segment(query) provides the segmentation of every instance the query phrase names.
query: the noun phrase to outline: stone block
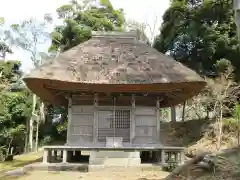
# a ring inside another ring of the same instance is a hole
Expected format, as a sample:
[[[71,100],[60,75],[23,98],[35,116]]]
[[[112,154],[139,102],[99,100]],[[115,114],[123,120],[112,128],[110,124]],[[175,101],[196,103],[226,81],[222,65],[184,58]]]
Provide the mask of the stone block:
[[[129,166],[137,166],[141,164],[140,152],[133,152],[115,151],[91,151],[90,154],[89,164],[92,165],[104,165],[105,167],[110,166],[128,167]]]

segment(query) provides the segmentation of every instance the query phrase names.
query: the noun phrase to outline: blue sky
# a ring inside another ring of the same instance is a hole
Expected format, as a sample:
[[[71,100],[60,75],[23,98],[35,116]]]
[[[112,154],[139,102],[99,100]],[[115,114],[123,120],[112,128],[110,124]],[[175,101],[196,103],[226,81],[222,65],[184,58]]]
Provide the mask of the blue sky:
[[[51,14],[57,19],[55,10],[60,6],[70,1],[68,0],[1,0],[0,13],[0,17],[4,17],[7,22],[11,24],[13,23],[17,23],[25,19],[33,17],[37,19],[42,19],[43,15],[47,13]],[[153,26],[156,15],[158,19],[157,27],[160,27],[162,16],[165,11],[169,6],[169,0],[150,0],[146,1],[142,0],[110,0],[115,8],[123,8],[127,18],[132,19],[144,23],[148,23],[151,27]],[[6,58],[16,60],[21,60],[23,65],[22,70],[27,71],[32,68],[31,62],[29,54],[19,49],[14,49],[14,53]],[[43,47],[43,51],[48,49],[48,43]],[[50,26],[50,31],[57,22],[56,20],[51,28]]]

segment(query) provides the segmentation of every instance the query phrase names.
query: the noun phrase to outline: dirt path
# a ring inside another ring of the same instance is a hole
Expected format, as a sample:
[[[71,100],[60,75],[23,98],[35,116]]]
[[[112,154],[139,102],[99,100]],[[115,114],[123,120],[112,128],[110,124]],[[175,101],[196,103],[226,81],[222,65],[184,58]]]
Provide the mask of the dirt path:
[[[116,171],[116,169],[111,169],[113,170],[107,169],[109,170],[104,170],[92,172],[85,173],[77,172],[53,172],[35,171],[23,177],[18,178],[17,180],[28,180],[32,179],[37,180],[65,180],[69,179],[74,180],[122,180],[133,180],[142,179],[150,180],[161,179],[167,176],[168,174],[169,173],[157,170],[151,169],[153,170],[135,170],[127,169],[119,171]]]

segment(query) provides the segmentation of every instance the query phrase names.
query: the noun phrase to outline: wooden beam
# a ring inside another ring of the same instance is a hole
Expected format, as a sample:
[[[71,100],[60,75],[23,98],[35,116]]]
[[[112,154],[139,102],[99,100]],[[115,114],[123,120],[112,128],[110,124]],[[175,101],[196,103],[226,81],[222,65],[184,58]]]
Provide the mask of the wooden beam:
[[[157,97],[162,97],[161,106],[162,107],[167,107],[178,104],[182,102],[187,99],[186,94],[184,94],[183,89],[174,89],[176,90],[165,92],[160,92],[156,93],[152,92],[147,93],[139,92],[134,92],[136,101],[137,104],[142,105],[151,106],[155,106],[155,102],[154,102]],[[131,97],[133,93],[129,92],[98,92],[98,96],[99,104],[110,105],[108,101],[113,95],[118,97],[117,98],[117,105],[121,104],[125,106],[126,105],[131,104]],[[87,92],[82,92],[75,90],[71,91],[71,92],[73,99],[73,103],[77,105],[92,105],[92,102],[94,98],[94,92],[91,91]],[[55,98],[61,98],[68,99],[68,97],[69,91],[65,90],[60,90],[55,87],[54,88],[56,89],[52,89],[53,87],[48,85],[44,85],[51,94],[56,94]],[[151,98],[153,99],[148,99]],[[78,103],[81,102],[83,103]],[[86,103],[88,104],[83,104]]]
[[[95,92],[96,94],[97,92],[99,97],[106,96],[113,96],[117,97],[122,96],[127,96],[131,97],[133,93],[133,92],[101,92],[83,91],[73,90],[69,91],[69,90],[58,89],[54,87],[48,86],[45,85],[44,87],[51,92],[57,95],[61,95],[64,94],[68,95],[71,92],[72,95],[75,96],[94,96]],[[160,95],[161,94],[165,94],[166,92],[151,93],[141,92],[137,92],[136,91],[135,96],[144,96],[156,97]],[[178,92],[178,90],[175,91]]]
[[[93,99],[94,94],[97,93],[98,93],[98,97],[100,101],[101,99],[102,98],[108,98],[113,96],[118,97],[131,97],[133,93],[133,92],[95,92],[95,93],[91,91],[85,92],[80,91],[76,90],[74,90],[70,92],[73,95],[74,99],[82,98],[86,98],[87,99],[91,98]],[[183,95],[184,97],[183,89],[176,89],[174,90],[165,92],[161,91],[157,93],[155,92],[150,93],[138,92],[134,92],[135,96],[136,98],[141,97],[153,97],[151,98],[163,97],[173,99],[182,99]],[[68,90],[60,90],[54,87],[47,85],[45,85],[45,88],[53,94],[56,94],[56,96],[61,96],[68,97],[66,96],[70,93],[69,92]],[[83,99],[82,99],[80,100],[85,100]]]
[[[179,86],[176,86],[176,84],[163,84],[159,85],[153,84],[77,84],[68,83],[64,84],[61,84],[61,90],[58,85],[51,84],[45,84],[44,87],[48,89],[53,89],[70,92],[68,91],[79,92],[86,92],[86,93],[90,92],[95,93],[93,92],[111,93],[115,92],[116,93],[120,92],[137,93],[141,93],[145,92],[152,93],[161,93],[173,91],[177,91],[175,90],[181,91],[186,88],[188,88],[183,84],[179,84]]]

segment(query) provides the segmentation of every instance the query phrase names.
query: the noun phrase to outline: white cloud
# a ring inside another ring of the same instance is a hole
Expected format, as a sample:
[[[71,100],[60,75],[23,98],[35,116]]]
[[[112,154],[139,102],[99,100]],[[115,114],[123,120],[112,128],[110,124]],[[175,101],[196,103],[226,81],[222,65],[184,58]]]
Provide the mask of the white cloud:
[[[1,0],[0,12],[0,16],[4,17],[8,23],[17,23],[27,18],[34,17],[38,19],[42,19],[43,15],[47,13],[55,14],[57,8],[66,3],[70,1],[68,0],[10,0]],[[127,18],[135,20],[140,22],[149,24],[152,28],[154,24],[154,20],[156,16],[158,17],[157,28],[161,25],[161,18],[163,14],[169,5],[169,0],[150,0],[146,1],[134,0],[110,0],[115,8],[123,8]],[[26,70],[31,68],[31,62],[28,54],[22,51],[18,50],[8,58],[20,60],[23,62],[23,69]]]

